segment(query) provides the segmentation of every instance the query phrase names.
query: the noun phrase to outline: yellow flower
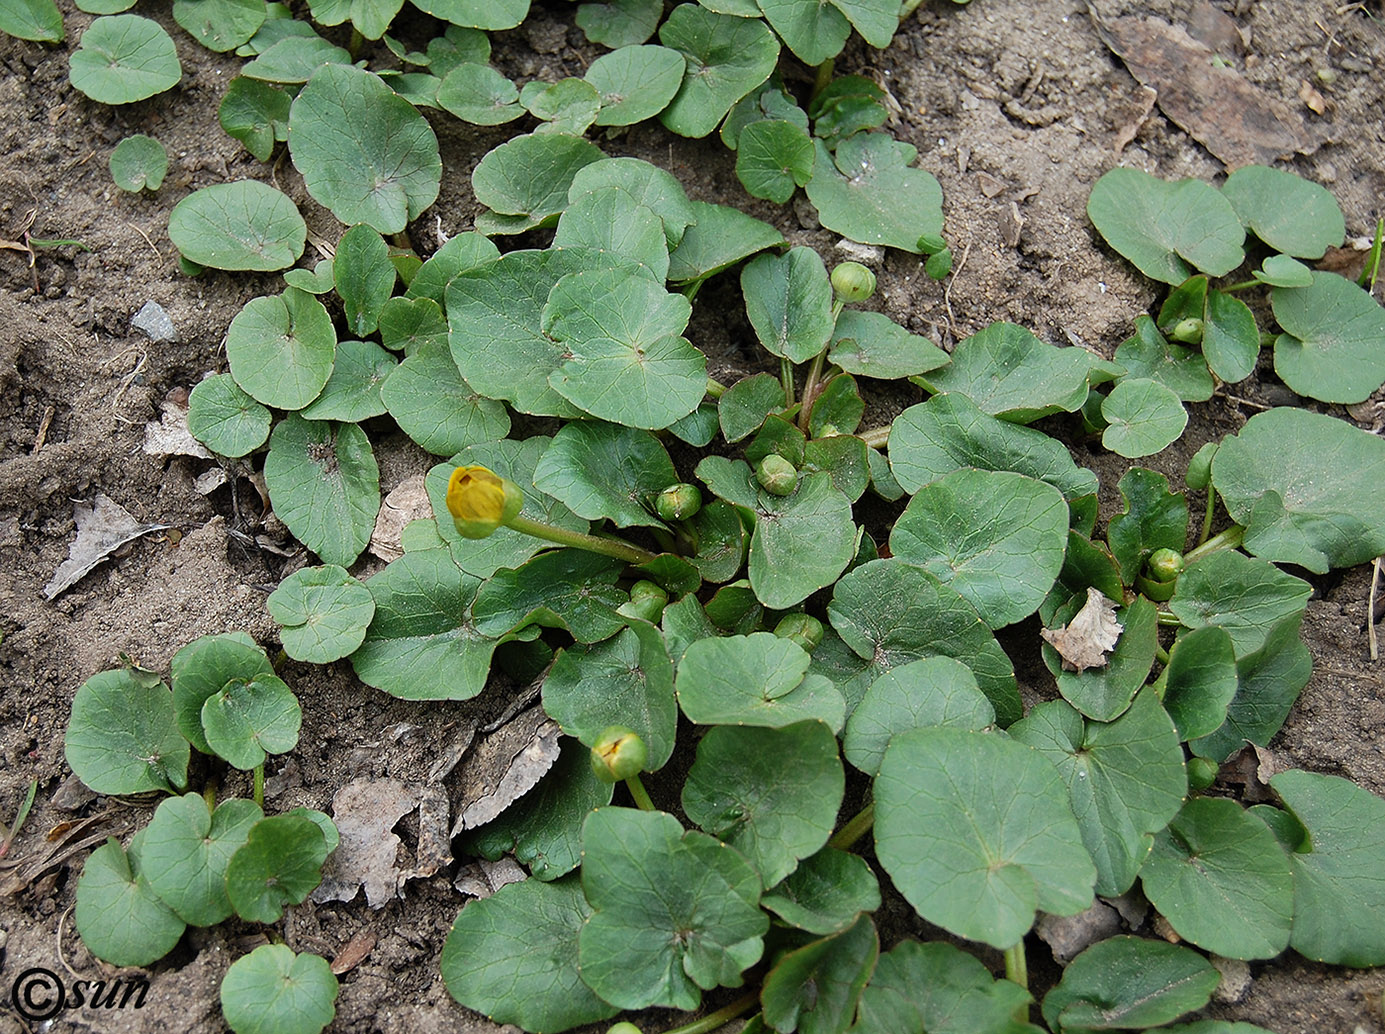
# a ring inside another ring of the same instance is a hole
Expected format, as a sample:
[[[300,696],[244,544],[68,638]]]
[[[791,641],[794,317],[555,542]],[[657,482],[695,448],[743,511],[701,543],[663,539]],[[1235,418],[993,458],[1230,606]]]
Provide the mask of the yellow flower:
[[[518,515],[523,505],[523,496],[518,486],[483,466],[457,467],[451,475],[446,495],[446,504],[459,534],[470,539],[480,539],[486,537]]]

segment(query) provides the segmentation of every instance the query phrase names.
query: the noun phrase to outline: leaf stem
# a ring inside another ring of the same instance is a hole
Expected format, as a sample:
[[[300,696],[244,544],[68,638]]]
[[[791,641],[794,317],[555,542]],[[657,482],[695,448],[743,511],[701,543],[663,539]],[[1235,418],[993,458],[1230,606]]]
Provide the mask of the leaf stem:
[[[264,764],[257,765],[253,771],[253,798],[256,804],[263,810],[264,804]]]
[[[217,779],[214,775],[213,777],[209,778],[204,787],[202,795],[207,805],[209,812],[213,812],[216,806],[219,787]]]
[[[669,1030],[664,1034],[708,1034],[747,1011],[759,1002],[759,991],[751,991],[734,1000],[727,1005],[696,1021]]]
[[[1170,660],[1169,653],[1161,645],[1156,642],[1155,647],[1155,657],[1161,664],[1167,666]]]
[[[1385,219],[1378,219],[1374,240],[1361,275],[1358,281],[1358,286],[1365,288],[1369,280],[1368,292],[1373,294],[1382,259],[1382,247],[1385,242]]]
[[[707,377],[706,394],[714,399],[720,399],[728,389],[728,386],[722,384],[718,381],[710,377]]]
[[[1185,562],[1189,564],[1202,557],[1219,550],[1239,547],[1242,543],[1246,529],[1238,524],[1231,527],[1211,538],[1204,541],[1197,547],[1185,555]]]
[[[860,433],[856,436],[862,438],[870,448],[882,449],[887,446],[890,434],[890,425],[873,429]]]
[[[1263,285],[1263,281],[1256,279],[1253,279],[1218,288],[1223,293],[1231,293]]]
[[[1163,627],[1184,627],[1182,621],[1175,615],[1170,612],[1163,611],[1159,611],[1157,617],[1157,625]]]
[[[789,359],[781,357],[781,382],[783,386],[785,395],[785,407],[790,408],[794,405],[795,399],[793,366]]]
[[[1206,543],[1210,535],[1214,515],[1216,495],[1215,488],[1209,483],[1207,489],[1207,501],[1198,543],[1199,548]]]
[[[1028,991],[1028,980],[1027,961],[1023,939],[1004,951],[1005,975],[1007,979]],[[1016,1019],[1022,1022],[1028,1022],[1028,1007],[1022,1007],[1016,1014]]]
[[[511,519],[506,525],[514,530],[562,545],[583,549],[620,559],[628,563],[637,565],[649,563],[655,560],[658,555],[618,539],[602,537],[557,527],[520,516]]]
[[[837,831],[828,842],[828,846],[841,850],[848,850],[863,836],[872,829],[874,818],[874,806],[873,802],[866,806]]]
[[[641,810],[653,812],[657,810],[637,774],[629,777],[624,781],[627,788],[636,804]]]
[[[809,431],[810,417],[819,389],[826,356],[826,348],[815,356],[810,366],[804,386],[798,422],[800,429],[806,433]]]
[[[831,82],[834,74],[835,66],[834,58],[828,58],[816,66],[814,84],[809,100],[809,108],[812,104]]]

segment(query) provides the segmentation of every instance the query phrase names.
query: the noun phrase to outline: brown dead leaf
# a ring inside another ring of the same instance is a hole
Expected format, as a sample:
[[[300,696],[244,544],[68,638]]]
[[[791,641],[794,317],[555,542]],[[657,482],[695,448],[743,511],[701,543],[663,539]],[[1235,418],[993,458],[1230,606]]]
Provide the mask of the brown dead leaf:
[[[1230,68],[1214,63],[1215,51],[1191,37],[1185,29],[1151,17],[1128,16],[1110,19],[1102,17],[1096,0],[1088,0],[1087,7],[1105,45],[1123,60],[1136,80],[1158,91],[1157,103],[1165,115],[1231,168],[1254,164],[1270,165],[1295,153],[1311,154],[1322,141],[1306,124],[1300,114],[1280,99],[1254,85]]]
[[[121,506],[99,491],[92,506],[79,502],[74,505],[74,517],[77,529],[76,538],[69,549],[69,557],[56,570],[53,577],[43,590],[46,599],[51,600],[68,589],[122,546],[149,532],[168,529],[171,525],[139,523]]]
[[[404,876],[396,864],[400,838],[391,831],[394,825],[406,814],[418,806],[418,792],[397,779],[358,778],[342,787],[333,798],[333,818],[340,835],[340,844],[324,867],[322,884],[311,895],[316,902],[353,900],[361,886],[365,887],[367,900],[372,908],[381,908],[396,896]]]
[[[341,976],[358,965],[369,955],[377,942],[376,934],[369,928],[363,928],[352,937],[331,962],[330,967],[334,975]]]
[[[381,559],[390,562],[400,558],[404,552],[401,542],[403,529],[412,520],[433,517],[433,510],[425,488],[424,475],[418,474],[406,479],[384,497],[369,542],[369,551]]]
[[[1094,587],[1088,587],[1088,600],[1067,625],[1058,630],[1040,629],[1041,636],[1057,650],[1062,659],[1062,668],[1067,671],[1080,672],[1090,668],[1104,667],[1108,661],[1107,655],[1116,645],[1122,629],[1115,617],[1116,604]]]
[[[452,836],[490,821],[534,786],[557,760],[560,729],[544,713],[541,707],[535,705],[481,740],[459,767],[456,780],[459,815],[451,831]]]
[[[482,859],[460,867],[453,885],[462,894],[477,898],[487,898],[508,884],[520,882],[529,877],[513,858],[506,856],[493,862]]]
[[[1321,92],[1306,81],[1301,81],[1298,96],[1305,106],[1321,117],[1327,110],[1327,103]]]
[[[183,455],[203,459],[214,459],[213,454],[194,438],[188,427],[188,410],[166,400],[160,404],[161,416],[159,421],[146,422],[143,451],[149,455],[158,456]]]

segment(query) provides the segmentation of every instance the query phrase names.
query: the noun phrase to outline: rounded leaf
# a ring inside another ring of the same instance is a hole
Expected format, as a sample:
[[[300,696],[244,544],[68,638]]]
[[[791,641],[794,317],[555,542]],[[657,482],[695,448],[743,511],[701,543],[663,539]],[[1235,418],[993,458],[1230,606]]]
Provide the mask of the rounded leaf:
[[[95,18],[82,35],[79,48],[70,57],[70,77],[72,85],[91,99],[105,104],[125,104],[151,97],[175,86],[181,78],[182,71],[172,39],[156,21],[138,15],[119,14]]]
[[[162,801],[142,836],[140,866],[157,896],[190,925],[211,926],[229,917],[233,911],[224,885],[230,856],[245,843],[251,827],[263,817],[262,809],[252,801],[234,798],[224,800],[212,814],[201,794],[191,793]]]
[[[1157,381],[1146,378],[1123,379],[1101,405],[1101,415],[1109,423],[1102,436],[1102,444],[1108,449],[1128,458],[1136,458],[1159,453],[1180,437],[1188,421],[1188,414],[1177,393]]]
[[[306,238],[306,225],[297,208],[287,196],[267,184],[252,179],[210,186],[194,192],[177,204],[169,216],[169,235],[184,258],[210,268],[233,270],[276,271],[292,265],[303,252]]]
[[[1221,188],[1222,195],[1230,202],[1243,223],[1264,242],[1285,255],[1311,259],[1322,258],[1327,248],[1340,246],[1346,234],[1342,212],[1330,192],[1320,185],[1283,170],[1260,166],[1246,166],[1233,171]]]
[[[85,945],[97,957],[116,966],[146,966],[165,955],[176,945],[187,925],[157,896],[140,870],[137,849],[132,841],[130,855],[112,838],[88,856],[77,885],[75,923]]]
[[[326,960],[311,953],[296,954],[284,944],[266,944],[230,965],[219,989],[222,1009],[227,1025],[237,1034],[319,1034],[335,1017],[335,1002],[339,987],[337,979]]]
[[[92,675],[76,692],[64,742],[65,758],[75,774],[94,792],[106,794],[127,794],[185,786],[190,752],[175,720],[172,697],[165,683],[131,669],[120,669]]]
[[[280,919],[285,904],[300,904],[321,881],[320,867],[330,851],[326,835],[313,819],[301,814],[290,813],[262,819],[251,828],[245,843],[232,855],[228,865],[226,883],[229,898],[239,917],[255,922],[272,923]]]
[[[159,141],[142,133],[121,140],[112,152],[110,162],[111,177],[122,190],[137,192],[143,189],[157,191],[161,185],[167,172],[168,164],[167,152]]]
[[[348,656],[361,645],[375,610],[374,600],[366,586],[350,576],[338,565],[301,569],[284,580],[265,601],[269,613],[282,626],[281,633],[284,650],[293,659],[310,663],[325,664]]]
[[[1277,288],[1270,294],[1275,317],[1285,332],[1276,339],[1274,355],[1275,371],[1291,389],[1302,395],[1325,402],[1356,403],[1364,401],[1385,382],[1385,311],[1367,291],[1335,273],[1313,272],[1310,287]]]
[[[203,705],[202,722],[204,733],[213,751],[234,767],[247,771],[263,764],[267,755],[285,753],[297,745],[302,719],[301,707],[292,691],[283,681],[272,675],[260,675],[248,680],[232,680],[218,693],[209,698]]]
[[[268,439],[272,417],[270,411],[239,387],[231,374],[218,374],[203,380],[194,387],[189,398],[188,427],[191,434],[218,455],[234,458],[245,456],[259,447]]]
[[[682,83],[686,63],[683,54],[668,47],[651,45],[621,47],[599,57],[589,67],[584,77],[599,93],[602,107],[594,123],[600,126],[630,125],[655,116],[665,108],[677,93]]]

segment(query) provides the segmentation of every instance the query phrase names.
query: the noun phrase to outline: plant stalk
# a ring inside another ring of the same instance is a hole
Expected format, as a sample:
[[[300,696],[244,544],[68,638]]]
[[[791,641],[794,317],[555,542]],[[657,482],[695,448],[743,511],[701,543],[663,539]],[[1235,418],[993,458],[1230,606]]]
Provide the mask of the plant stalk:
[[[903,0],[900,11],[900,20],[902,21],[915,11],[921,4],[923,0]]]
[[[658,555],[618,539],[600,537],[557,527],[521,516],[510,519],[507,526],[514,530],[561,545],[584,549],[619,559],[631,564],[640,565],[654,561]]]
[[[872,829],[874,818],[874,806],[873,802],[866,806],[846,823],[828,842],[828,846],[841,850],[849,850],[858,840]]]
[[[1005,975],[1007,979],[1028,991],[1028,982],[1027,961],[1023,938],[1018,943],[1004,951]],[[1014,1014],[1014,1018],[1018,1023],[1027,1024],[1029,1020],[1029,1007],[1025,1005],[1017,1008]]]
[[[657,810],[637,774],[627,778],[624,782],[636,804],[641,810],[653,812]]]
[[[1207,487],[1207,502],[1199,538],[1198,546],[1200,547],[1206,543],[1210,535],[1214,516],[1216,495],[1215,489],[1210,483]]]
[[[856,436],[863,439],[870,448],[882,449],[887,446],[890,434],[890,425],[862,432]]]
[[[708,1034],[744,1013],[759,1002],[759,991],[751,991],[719,1009],[696,1021],[669,1030],[664,1034]]]
[[[1238,524],[1231,527],[1207,540],[1185,555],[1185,562],[1189,564],[1202,557],[1219,550],[1239,547],[1242,543],[1246,529]]]
[[[253,798],[256,804],[263,810],[264,804],[264,765],[263,762],[253,770]]]
[[[831,82],[834,74],[835,66],[834,58],[829,58],[816,66],[814,83],[809,102],[810,109],[812,104]]]
[[[1236,292],[1259,286],[1263,286],[1264,282],[1257,279],[1253,279],[1218,288],[1221,292],[1226,293]]]
[[[785,408],[790,408],[795,404],[794,374],[792,363],[786,358],[781,358],[781,382],[783,386],[785,395]]]
[[[720,399],[728,389],[728,386],[722,384],[718,381],[709,377],[707,379],[706,394],[714,399]]]
[[[1161,664],[1166,666],[1169,664],[1170,658],[1168,651],[1164,649],[1161,645],[1156,642],[1155,647],[1155,657]]]
[[[802,399],[798,422],[800,429],[806,433],[809,431],[811,413],[819,391],[821,378],[825,363],[826,348],[814,357],[809,369],[803,390]]]

